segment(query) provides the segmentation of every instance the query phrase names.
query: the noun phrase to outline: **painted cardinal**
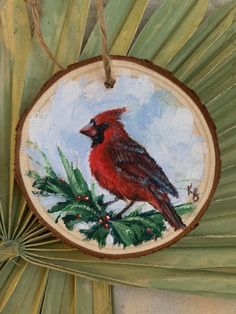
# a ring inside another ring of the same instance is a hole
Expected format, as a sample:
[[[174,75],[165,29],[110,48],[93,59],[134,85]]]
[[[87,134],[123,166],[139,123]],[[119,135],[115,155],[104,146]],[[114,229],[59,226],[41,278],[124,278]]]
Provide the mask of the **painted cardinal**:
[[[119,108],[103,112],[91,119],[90,123],[79,131],[92,139],[92,146],[89,159],[91,172],[98,182],[100,186],[106,189],[113,194],[119,199],[130,202],[118,215],[120,216],[137,201],[142,201],[147,202],[160,212],[164,218],[175,230],[186,227],[181,218],[176,212],[168,196],[170,194],[175,197],[179,197],[176,189],[169,180],[162,169],[148,153],[145,148],[129,137],[120,118],[127,108]]]

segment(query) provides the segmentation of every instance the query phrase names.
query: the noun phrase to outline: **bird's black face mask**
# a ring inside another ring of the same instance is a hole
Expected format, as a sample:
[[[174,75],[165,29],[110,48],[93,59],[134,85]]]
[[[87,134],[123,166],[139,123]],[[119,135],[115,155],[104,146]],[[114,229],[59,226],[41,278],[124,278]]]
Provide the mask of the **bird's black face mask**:
[[[95,120],[93,119],[91,119],[90,123],[81,129],[80,132],[81,133],[91,138],[92,140],[92,146],[94,146],[103,142],[104,138],[104,133],[105,131],[108,127],[108,123],[105,122],[99,125],[97,125]]]

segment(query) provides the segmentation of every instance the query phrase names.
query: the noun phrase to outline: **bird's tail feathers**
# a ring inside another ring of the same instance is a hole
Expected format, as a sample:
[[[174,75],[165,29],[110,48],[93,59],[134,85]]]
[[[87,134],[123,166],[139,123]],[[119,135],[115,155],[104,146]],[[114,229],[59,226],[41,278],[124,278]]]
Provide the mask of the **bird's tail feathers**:
[[[159,193],[159,191],[157,191],[156,187],[150,187],[152,194],[155,196],[156,202],[152,204],[156,209],[160,211],[164,218],[175,230],[181,229],[185,229],[186,227],[181,218],[176,211],[167,194],[163,193]]]

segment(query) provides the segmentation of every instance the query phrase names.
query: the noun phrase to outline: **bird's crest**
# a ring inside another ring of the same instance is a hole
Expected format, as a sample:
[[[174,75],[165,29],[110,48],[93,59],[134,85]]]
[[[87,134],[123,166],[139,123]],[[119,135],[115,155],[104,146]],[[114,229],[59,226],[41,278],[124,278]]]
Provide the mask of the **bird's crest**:
[[[120,119],[122,114],[128,110],[124,107],[122,108],[120,108],[108,110],[99,114],[95,117],[95,121],[100,124],[106,122],[111,122],[116,121]]]

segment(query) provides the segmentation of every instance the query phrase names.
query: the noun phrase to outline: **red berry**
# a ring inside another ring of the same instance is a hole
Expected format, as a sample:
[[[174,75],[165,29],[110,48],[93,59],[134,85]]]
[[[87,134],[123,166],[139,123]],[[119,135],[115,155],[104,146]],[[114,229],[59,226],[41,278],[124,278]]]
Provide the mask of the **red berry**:
[[[109,221],[110,220],[110,216],[108,215],[106,215],[105,218],[105,220]]]
[[[75,217],[78,219],[82,218],[81,217],[81,215],[79,214]]]
[[[101,225],[103,222],[103,221],[100,217],[99,222]]]
[[[105,229],[108,229],[109,228],[109,224],[107,223],[105,223],[104,226]]]
[[[146,229],[147,233],[152,233],[152,228],[148,228]]]
[[[84,194],[83,199],[84,201],[88,201],[89,200],[89,196],[85,195]]]
[[[76,200],[81,200],[81,196],[79,195],[77,195],[76,198]]]
[[[62,182],[66,181],[62,178],[57,179],[60,181],[58,182]]]

